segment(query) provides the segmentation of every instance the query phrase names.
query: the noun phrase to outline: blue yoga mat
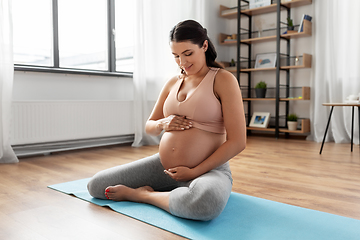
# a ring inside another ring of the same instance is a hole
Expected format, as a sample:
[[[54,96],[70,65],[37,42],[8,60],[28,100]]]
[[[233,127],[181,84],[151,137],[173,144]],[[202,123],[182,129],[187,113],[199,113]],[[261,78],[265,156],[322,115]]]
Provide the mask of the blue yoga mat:
[[[49,188],[68,194],[72,194],[79,198],[100,206],[107,206],[115,211],[144,222],[187,238],[194,239],[220,239],[257,240],[261,239],[272,240],[295,240],[299,239],[304,240],[340,240],[360,240],[360,221],[358,220],[335,215],[276,202],[236,193],[232,193],[226,207],[219,217],[213,220],[205,222],[189,220],[176,217],[159,208],[146,204],[127,202],[117,202],[92,198],[89,194],[86,187],[89,179],[83,179],[49,186]]]

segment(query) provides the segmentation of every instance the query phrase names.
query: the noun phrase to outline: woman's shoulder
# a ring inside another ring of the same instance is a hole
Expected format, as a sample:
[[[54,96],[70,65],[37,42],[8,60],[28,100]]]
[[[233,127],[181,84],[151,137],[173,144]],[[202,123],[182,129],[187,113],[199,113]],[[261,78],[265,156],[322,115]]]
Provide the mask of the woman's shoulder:
[[[182,76],[180,75],[176,75],[174,76],[168,80],[166,84],[173,85],[177,82],[182,80]]]
[[[228,71],[224,69],[219,69],[219,70],[216,76],[215,75],[214,90],[215,94],[221,98],[225,97],[232,96],[234,92],[234,90],[239,93],[240,90],[238,82],[236,78],[233,74]]]
[[[215,77],[215,84],[222,84],[220,85],[232,83],[237,81],[236,77],[230,72],[224,69],[222,69],[220,68],[217,73]]]
[[[164,89],[167,89],[169,92],[173,86],[179,81],[181,80],[181,76],[177,75],[175,76],[174,76],[167,81],[164,86]]]

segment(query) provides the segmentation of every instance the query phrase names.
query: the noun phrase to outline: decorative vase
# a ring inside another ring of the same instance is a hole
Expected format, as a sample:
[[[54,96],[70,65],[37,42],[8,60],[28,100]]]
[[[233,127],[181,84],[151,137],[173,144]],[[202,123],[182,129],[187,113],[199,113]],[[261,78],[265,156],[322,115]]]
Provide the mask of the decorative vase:
[[[297,130],[297,121],[287,121],[288,129],[288,130],[293,131]]]
[[[266,88],[256,88],[255,91],[256,97],[259,98],[265,98],[266,92]]]

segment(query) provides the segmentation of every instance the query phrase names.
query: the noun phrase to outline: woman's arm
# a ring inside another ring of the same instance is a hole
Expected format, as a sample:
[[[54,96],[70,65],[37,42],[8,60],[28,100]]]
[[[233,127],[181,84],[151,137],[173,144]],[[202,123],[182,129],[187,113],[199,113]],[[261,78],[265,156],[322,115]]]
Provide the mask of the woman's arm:
[[[214,87],[215,92],[219,97],[221,102],[225,127],[227,134],[227,139],[215,152],[200,164],[194,168],[196,175],[200,175],[209,171],[223,164],[244,150],[246,146],[246,123],[241,92],[237,81],[233,74],[224,70],[220,70],[216,77]]]
[[[164,86],[152,111],[149,118],[146,123],[145,130],[147,134],[155,136],[159,135],[163,130],[168,131],[185,130],[192,127],[192,123],[183,116],[171,115],[165,118],[163,114],[163,107],[166,99],[171,89],[177,80],[177,77],[174,77],[168,81]]]
[[[215,152],[197,166],[191,169],[184,167],[179,167],[167,170],[165,172],[178,181],[185,181],[193,179],[223,164],[245,149],[246,143],[246,124],[242,98],[240,89],[237,80],[231,73],[220,69],[215,79],[214,90],[221,102],[225,127],[227,134],[227,139]]]

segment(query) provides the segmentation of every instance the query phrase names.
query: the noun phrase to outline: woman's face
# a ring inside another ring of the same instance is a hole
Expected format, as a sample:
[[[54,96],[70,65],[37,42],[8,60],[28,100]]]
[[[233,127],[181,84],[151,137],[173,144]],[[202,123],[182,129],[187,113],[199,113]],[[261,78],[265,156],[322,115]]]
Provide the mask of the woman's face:
[[[198,73],[205,65],[206,67],[206,60],[205,53],[207,49],[208,45],[208,41],[206,40],[205,39],[203,46],[201,47],[189,41],[180,42],[176,42],[172,41],[170,44],[170,46],[176,62],[185,72],[188,75],[192,75]]]

